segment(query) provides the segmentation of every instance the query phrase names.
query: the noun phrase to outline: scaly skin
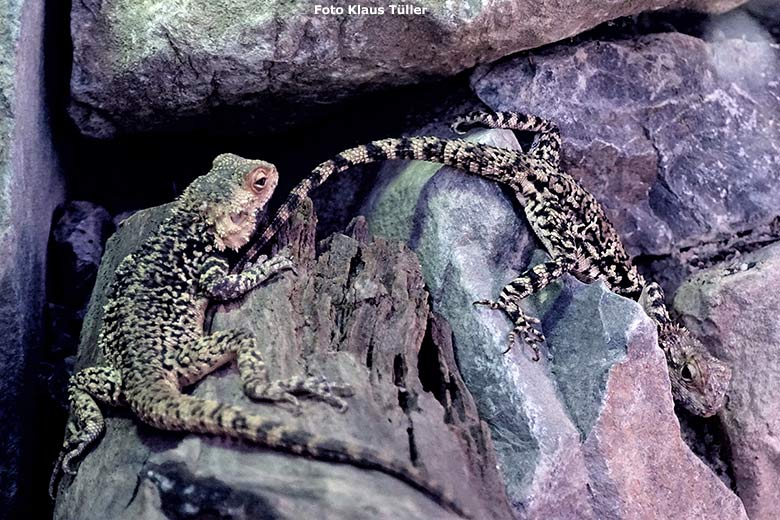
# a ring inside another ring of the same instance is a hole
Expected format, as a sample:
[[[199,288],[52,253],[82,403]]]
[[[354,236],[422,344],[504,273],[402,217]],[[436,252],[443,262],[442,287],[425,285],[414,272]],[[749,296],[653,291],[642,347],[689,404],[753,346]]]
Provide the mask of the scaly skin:
[[[69,387],[71,414],[64,445],[52,477],[50,493],[54,491],[59,473],[76,474],[72,464],[101,436],[105,424],[98,403],[129,407],[140,420],[157,428],[240,438],[271,449],[382,471],[407,483],[458,514],[464,514],[451,496],[426,477],[422,470],[373,450],[289,427],[281,420],[262,419],[240,408],[183,394],[181,389],[196,382],[220,366],[236,358],[244,392],[252,399],[285,403],[297,410],[297,394],[312,397],[344,411],[348,406],[343,398],[353,394],[349,386],[328,382],[318,377],[295,377],[288,380],[269,381],[264,363],[255,347],[255,338],[244,330],[227,330],[204,336],[204,313],[210,300],[230,300],[238,297],[274,276],[293,267],[289,258],[263,258],[239,274],[229,274],[224,251],[238,249],[247,243],[256,225],[258,212],[265,207],[279,181],[275,166],[226,154],[216,158],[209,174],[197,178],[174,203],[169,216],[145,242],[118,265],[108,296],[98,342],[106,363],[83,369],[72,376]]]
[[[666,355],[674,399],[694,414],[705,416],[712,415],[722,406],[731,376],[730,368],[707,352],[703,345],[684,328],[670,319],[664,303],[661,288],[654,282],[648,283],[635,268],[618,235],[598,201],[560,167],[560,133],[553,123],[531,115],[477,112],[458,119],[452,127],[458,133],[480,126],[537,132],[534,143],[526,153],[454,139],[449,140],[428,136],[379,140],[347,150],[320,165],[294,189],[271,223],[249,249],[244,259],[252,259],[288,219],[302,199],[331,176],[356,165],[388,160],[421,160],[448,165],[502,183],[514,191],[525,212],[528,222],[553,259],[527,270],[505,286],[496,300],[482,300],[475,303],[504,311],[515,325],[508,340],[510,348],[517,336],[530,346],[536,359],[545,336],[535,327],[539,320],[526,315],[520,306],[522,299],[542,289],[566,272],[587,283],[601,279],[616,293],[641,302],[657,326],[660,346]]]

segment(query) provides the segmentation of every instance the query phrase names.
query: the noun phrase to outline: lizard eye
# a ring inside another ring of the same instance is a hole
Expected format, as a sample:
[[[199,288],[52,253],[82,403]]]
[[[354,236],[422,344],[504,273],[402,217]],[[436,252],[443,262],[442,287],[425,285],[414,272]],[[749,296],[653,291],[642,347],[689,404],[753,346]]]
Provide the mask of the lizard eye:
[[[697,373],[696,369],[694,365],[690,363],[686,363],[680,370],[680,376],[683,382],[692,382],[695,377]]]
[[[268,168],[264,166],[259,166],[246,174],[245,178],[246,186],[257,194],[263,193],[268,187],[273,178],[274,172],[273,168]]]
[[[268,184],[268,177],[266,173],[261,171],[256,172],[254,177],[250,179],[250,183],[251,190],[257,194],[261,194],[265,189]]]

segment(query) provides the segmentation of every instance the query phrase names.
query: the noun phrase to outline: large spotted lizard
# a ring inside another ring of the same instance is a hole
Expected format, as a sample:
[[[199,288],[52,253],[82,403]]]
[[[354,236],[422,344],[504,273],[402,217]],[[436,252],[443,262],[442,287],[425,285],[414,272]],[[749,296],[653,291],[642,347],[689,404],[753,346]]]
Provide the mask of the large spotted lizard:
[[[230,360],[236,359],[245,394],[253,399],[285,403],[297,410],[297,394],[316,398],[343,411],[352,392],[348,385],[332,383],[318,377],[297,377],[286,380],[270,381],[263,361],[255,347],[255,338],[245,330],[227,330],[204,336],[204,313],[210,300],[233,300],[274,276],[293,267],[288,257],[262,258],[240,274],[230,274],[224,252],[245,246],[255,229],[259,211],[264,208],[279,181],[276,168],[268,163],[227,154],[216,157],[209,173],[195,179],[173,204],[167,217],[153,234],[119,264],[108,293],[98,343],[105,362],[78,371],[69,382],[71,414],[62,451],[50,483],[52,495],[60,473],[75,474],[74,463],[102,434],[105,427],[99,403],[129,407],[140,420],[157,428],[241,438],[270,449],[381,471],[401,479],[455,513],[464,514],[449,493],[426,477],[424,470],[382,454],[379,450],[321,436],[288,426],[281,420],[266,419],[248,413],[242,408],[183,394],[181,388],[191,385]]]
[[[459,134],[478,126],[536,132],[533,144],[526,153],[454,139],[450,140],[429,136],[384,139],[346,150],[320,165],[294,189],[273,220],[247,251],[244,260],[254,257],[288,218],[301,199],[334,174],[356,165],[388,160],[421,160],[445,164],[502,183],[513,191],[523,207],[529,224],[552,258],[527,270],[506,285],[495,300],[482,300],[475,303],[504,311],[514,325],[509,338],[510,347],[518,337],[531,347],[535,360],[545,336],[535,327],[539,320],[527,315],[520,306],[520,300],[542,289],[567,272],[584,282],[602,279],[612,291],[638,301],[657,325],[659,344],[666,355],[674,399],[694,414],[705,416],[712,415],[722,406],[732,373],[725,364],[708,353],[704,346],[682,326],[671,319],[665,305],[663,292],[657,283],[646,281],[632,263],[618,235],[598,201],[560,167],[560,134],[555,124],[538,117],[507,112],[501,113],[476,112],[457,119],[452,128]]]

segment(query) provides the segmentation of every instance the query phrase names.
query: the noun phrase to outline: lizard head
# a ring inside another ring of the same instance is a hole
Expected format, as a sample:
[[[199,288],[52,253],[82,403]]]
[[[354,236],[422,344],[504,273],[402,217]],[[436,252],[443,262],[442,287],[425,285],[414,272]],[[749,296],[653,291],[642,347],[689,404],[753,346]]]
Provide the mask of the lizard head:
[[[651,282],[644,287],[638,301],[647,314],[657,325],[659,347],[665,352],[674,400],[695,415],[706,417],[715,414],[724,403],[731,378],[731,371],[728,366],[708,352],[704,345],[685,328],[672,320],[666,307],[664,293],[659,284]]]
[[[260,160],[248,160],[232,154],[223,154],[216,157],[209,172],[193,181],[182,196],[184,201],[189,201],[196,211],[204,218],[215,234],[215,244],[218,250],[237,250],[248,242],[255,230],[259,214],[269,201],[278,183],[278,173],[274,165]]]
[[[659,345],[664,350],[667,360],[673,396],[675,400],[696,415],[707,417],[715,414],[724,403],[731,378],[731,371],[729,367],[706,350],[703,344],[685,328],[675,323],[667,323],[659,326]]]

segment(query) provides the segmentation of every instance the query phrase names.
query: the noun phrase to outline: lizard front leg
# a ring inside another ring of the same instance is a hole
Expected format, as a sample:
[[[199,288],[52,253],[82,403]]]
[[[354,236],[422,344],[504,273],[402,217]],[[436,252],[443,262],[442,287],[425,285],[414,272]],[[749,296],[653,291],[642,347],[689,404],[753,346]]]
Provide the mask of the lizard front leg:
[[[537,318],[527,316],[521,308],[519,304],[521,300],[543,289],[550,283],[557,279],[571,268],[573,261],[567,257],[560,257],[550,261],[535,265],[507,284],[502,290],[497,300],[481,300],[474,302],[474,305],[483,305],[488,306],[492,309],[502,309],[514,324],[513,330],[509,333],[507,353],[511,348],[518,336],[533,350],[535,362],[539,360],[539,346],[545,339],[543,334],[534,327],[540,322]]]
[[[256,347],[255,339],[249,332],[239,329],[231,329],[218,332],[198,339],[188,347],[184,347],[177,351],[176,358],[171,362],[175,366],[179,385],[183,387],[193,384],[220,366],[233,359],[237,360],[239,372],[245,394],[252,399],[273,402],[285,402],[292,406],[294,414],[299,411],[299,404],[296,396],[305,396],[322,401],[342,411],[347,410],[347,402],[342,398],[354,395],[351,386],[343,384],[330,383],[323,378],[313,376],[305,377],[295,376],[288,379],[269,380],[266,365]]]
[[[200,270],[199,279],[199,288],[211,299],[222,301],[236,299],[242,296],[274,275],[287,270],[294,270],[294,265],[289,258],[282,256],[276,256],[270,259],[263,255],[250,267],[239,273],[229,275],[229,264],[223,257],[214,255],[205,260]]]
[[[82,369],[71,377],[68,390],[72,417],[67,426],[65,438],[62,450],[56,462],[50,481],[49,490],[50,496],[54,497],[57,480],[61,472],[73,476],[76,472],[71,466],[72,461],[81,455],[98,439],[105,429],[103,415],[98,405],[98,401],[114,406],[121,406],[121,377],[119,371],[111,367],[105,366],[98,366]]]
[[[182,354],[179,364],[183,371],[180,379],[185,385],[195,381],[229,359],[236,357],[245,394],[255,400],[288,402],[297,413],[299,406],[296,396],[303,395],[326,402],[342,411],[348,409],[343,397],[352,396],[352,388],[348,385],[328,382],[325,378],[316,376],[302,377],[295,376],[289,379],[270,381],[265,364],[256,348],[254,336],[240,330],[219,332],[203,338],[197,342],[191,352]],[[270,258],[260,257],[257,262],[247,269],[237,274],[229,274],[229,265],[223,257],[213,256],[204,262],[199,281],[200,287],[210,298],[225,300],[239,297],[277,273],[294,268],[291,259],[281,256]],[[196,361],[190,365],[183,363],[184,358]]]

